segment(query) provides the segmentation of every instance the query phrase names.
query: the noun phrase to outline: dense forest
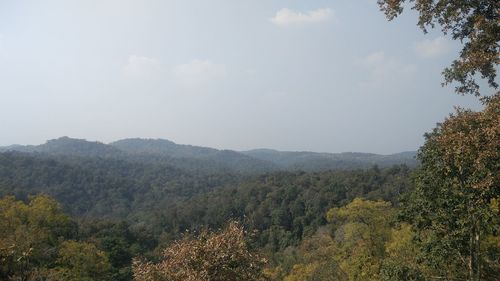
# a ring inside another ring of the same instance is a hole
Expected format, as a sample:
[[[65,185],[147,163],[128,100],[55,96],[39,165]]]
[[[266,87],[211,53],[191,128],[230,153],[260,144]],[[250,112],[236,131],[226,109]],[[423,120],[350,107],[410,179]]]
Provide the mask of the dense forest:
[[[216,175],[190,174],[168,166],[126,162],[104,158],[52,157],[14,152],[1,153],[1,183],[3,195],[15,195],[3,198],[4,224],[15,228],[4,233],[6,241],[18,239],[9,236],[27,227],[34,232],[25,234],[37,236],[38,231],[52,231],[54,227],[58,229],[67,229],[64,233],[46,234],[59,242],[47,247],[60,252],[66,240],[74,242],[73,247],[94,247],[109,261],[102,280],[131,280],[131,263],[133,257],[143,256],[155,259],[163,248],[186,235],[186,231],[193,233],[224,228],[229,221],[238,221],[250,235],[246,241],[251,249],[260,252],[273,260],[272,264],[279,264],[281,252],[299,245],[304,237],[309,237],[328,224],[326,212],[332,208],[343,206],[358,197],[376,200],[383,199],[397,203],[399,196],[410,188],[409,179],[410,169],[404,166],[381,169],[377,167],[367,169],[314,172],[275,172],[252,176],[221,174]],[[35,215],[37,208],[51,209],[50,215],[65,219],[60,224],[54,217],[54,226],[47,226],[42,230],[32,224],[31,214]],[[44,274],[56,274],[59,259],[55,253],[52,264],[46,258],[43,266]],[[6,216],[11,212],[18,213],[16,207],[27,213],[18,218]],[[12,254],[23,253],[27,245],[15,250]],[[32,196],[37,194],[47,194],[57,199],[59,203],[45,195]],[[4,258],[9,258],[14,263],[15,258],[9,254]],[[38,207],[43,203],[51,207]]]
[[[177,144],[167,140],[155,139],[126,139],[107,144],[63,137],[38,145],[0,147],[0,280],[23,281],[56,280],[85,281],[97,280],[128,281],[232,281],[247,280],[292,281],[345,280],[421,281],[434,280],[500,280],[500,93],[495,79],[499,61],[499,4],[495,1],[425,1],[379,0],[378,4],[389,20],[397,18],[409,3],[418,15],[418,24],[425,32],[439,25],[444,33],[461,42],[463,47],[457,59],[443,72],[445,84],[454,84],[456,93],[476,96],[484,107],[476,111],[458,108],[425,136],[425,143],[418,151],[393,154],[289,152],[261,149],[240,152]],[[492,89],[492,93],[481,92],[483,84]]]
[[[417,154],[420,165],[408,166],[408,153],[392,166],[387,166],[387,156],[378,156],[379,165],[367,166],[377,155],[343,154],[336,168],[314,164],[315,159],[322,164],[324,159],[312,154],[261,150],[242,153],[178,145],[162,140],[125,140],[116,146],[64,137],[39,146],[19,146],[4,148],[0,155],[0,261],[0,278],[8,280],[366,280],[464,280],[476,274],[481,280],[496,280],[499,276],[499,155],[499,99],[494,97],[487,101],[484,111],[458,110],[426,136],[426,143]],[[314,163],[302,171],[291,163]],[[243,165],[236,168],[234,161]]]
[[[90,142],[65,138],[51,142],[51,151],[8,151],[0,153],[0,221],[2,225],[0,255],[2,261],[1,278],[18,280],[184,280],[191,275],[196,280],[283,280],[427,280],[435,275],[451,280],[467,278],[470,274],[468,267],[477,250],[482,280],[493,280],[499,275],[498,228],[498,144],[484,147],[484,142],[498,139],[498,100],[494,98],[483,112],[459,111],[426,136],[428,140],[417,155],[422,165],[411,168],[403,164],[390,167],[364,166],[313,171],[278,170],[244,173],[234,170],[204,168],[205,159],[186,169],[168,160],[174,158],[159,147],[145,155],[138,154],[111,156],[105,153],[87,154],[79,152]],[[450,136],[461,131],[470,120],[479,123],[475,136],[480,138],[478,144],[472,138],[464,150],[479,145],[482,149],[463,154],[457,163],[457,153],[449,148]],[[480,232],[480,247],[471,249],[468,241],[476,237]],[[108,147],[98,143],[91,143],[90,147]],[[59,141],[64,144],[62,148],[55,146]],[[198,161],[195,156],[190,163]]]

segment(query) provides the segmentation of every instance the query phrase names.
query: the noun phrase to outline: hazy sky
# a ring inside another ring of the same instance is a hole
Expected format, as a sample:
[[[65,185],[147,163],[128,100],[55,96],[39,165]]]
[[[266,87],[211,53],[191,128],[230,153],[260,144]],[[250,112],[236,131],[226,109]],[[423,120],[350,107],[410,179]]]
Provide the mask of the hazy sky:
[[[263,147],[284,150],[306,150],[331,152],[354,151],[388,153],[417,149],[423,142],[423,134],[431,129],[458,105],[479,108],[475,98],[456,96],[451,87],[442,88],[440,71],[456,56],[460,46],[435,31],[425,35],[417,28],[415,14],[408,13],[390,23],[386,20],[373,0],[321,1],[219,0],[177,1],[116,0],[44,1],[0,0],[0,145],[42,143],[48,139],[65,136],[108,142],[127,137],[163,138],[182,143],[240,150]]]

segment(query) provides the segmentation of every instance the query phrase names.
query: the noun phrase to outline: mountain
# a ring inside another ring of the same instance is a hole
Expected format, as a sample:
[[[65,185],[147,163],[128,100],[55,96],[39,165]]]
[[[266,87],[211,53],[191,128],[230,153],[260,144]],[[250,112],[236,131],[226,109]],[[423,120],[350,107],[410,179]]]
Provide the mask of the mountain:
[[[220,150],[212,148],[203,147],[188,145],[177,144],[171,141],[162,139],[144,139],[134,138],[121,140],[108,144],[111,146],[122,151],[134,156],[168,157],[174,162],[178,163],[178,165],[182,165],[181,161],[196,162],[213,167],[219,167],[221,170],[243,172],[260,173],[279,169],[273,163],[263,160],[251,157],[235,151],[229,150]]]
[[[0,151],[15,151],[33,153],[40,153],[52,155],[80,156],[83,157],[103,157],[118,156],[124,153],[113,147],[100,142],[93,142],[82,139],[78,139],[70,138],[65,136],[57,139],[49,140],[44,144],[38,145],[26,145],[28,146],[15,145],[4,147],[0,147]]]
[[[271,162],[287,170],[297,170],[312,171],[327,170],[346,169],[367,168],[376,165],[382,167],[387,167],[395,165],[404,164],[410,167],[415,167],[418,163],[415,157],[417,152],[405,152],[388,155],[383,155],[368,153],[357,153],[353,152],[337,153],[296,152],[280,151],[269,149],[254,149],[256,150],[243,151],[242,153],[249,156],[266,161]]]
[[[104,217],[104,216],[125,217],[132,211],[147,210],[151,204],[162,206],[186,199],[198,193],[205,192],[224,183],[238,180],[238,175],[206,175],[199,173],[189,173],[166,163],[149,163],[110,158],[104,158],[57,156],[39,153],[27,153],[12,151],[0,153],[0,196],[9,195],[14,195],[18,198],[27,199],[29,195],[44,193],[49,194],[61,202],[67,203],[66,210],[74,215]]]
[[[212,148],[179,144],[163,139],[147,139],[133,138],[120,140],[107,144],[66,137],[62,137],[57,139],[49,140],[45,144],[24,146],[16,145],[0,147],[0,151],[16,151],[28,153],[37,153],[52,156],[63,156],[91,158],[108,158],[124,160],[133,162],[168,165],[184,171],[209,174],[222,173],[258,174],[280,170],[303,171],[315,171],[363,169],[376,165],[382,167],[404,164],[410,167],[414,167],[419,163],[415,158],[416,152],[406,152],[388,155],[350,152],[342,153],[294,152],[268,149],[258,149],[239,152],[231,150],[221,150]]]
[[[131,139],[124,139],[108,144],[120,150],[131,154],[162,155],[174,158],[184,158],[207,159],[219,159],[230,162],[235,160],[248,161],[255,161],[255,159],[238,152],[230,150],[220,150],[212,148],[188,145],[178,144],[168,140],[162,139],[147,139],[133,138]]]
[[[12,151],[43,154],[49,156],[64,156],[90,158],[108,158],[124,160],[131,162],[158,164],[165,164],[185,171],[201,173],[239,173],[248,174],[263,173],[276,170],[279,168],[273,163],[251,157],[235,151],[227,150],[219,150],[210,148],[187,145],[180,145],[168,140],[158,139],[126,139],[107,144],[99,142],[93,142],[82,139],[77,139],[66,137],[50,140],[44,144],[23,146],[19,145],[13,145],[5,147],[0,147],[0,152]]]
[[[176,158],[209,158],[221,153],[222,151],[216,149],[189,145],[177,144],[171,141],[163,139],[152,139],[130,138],[110,143],[110,145],[123,151],[134,154],[144,154],[165,155]]]
[[[368,174],[378,175],[379,169],[370,167],[377,165],[382,168],[396,164],[409,164],[416,163],[413,152],[390,155],[381,155],[365,153],[341,153],[337,154],[306,152],[291,152],[263,149],[241,152],[178,144],[171,141],[158,139],[126,139],[107,144],[66,137],[61,137],[39,145],[23,146],[17,145],[0,148],[0,196],[10,194],[23,199],[33,194],[46,193],[65,203],[66,209],[72,214],[80,216],[102,217],[107,216],[124,218],[131,214],[147,213],[152,207],[158,208],[180,204],[189,198],[221,188],[225,188],[222,193],[228,192],[241,182],[251,178],[265,178],[264,182],[270,184],[275,176],[284,175],[283,191],[296,185],[296,189],[311,187],[309,181],[300,181],[294,185],[286,183],[286,178],[303,175],[303,171],[338,174],[345,172],[349,174],[364,173],[371,170]],[[260,183],[250,192],[256,196],[265,191]],[[359,185],[367,187],[364,177],[360,177]],[[350,192],[351,186],[346,186],[346,192]],[[213,212],[217,212],[217,206],[213,206]],[[393,191],[383,191],[391,195]],[[310,177],[315,178],[315,174],[309,174]],[[237,207],[233,212],[239,212]],[[231,197],[232,193],[226,195]]]

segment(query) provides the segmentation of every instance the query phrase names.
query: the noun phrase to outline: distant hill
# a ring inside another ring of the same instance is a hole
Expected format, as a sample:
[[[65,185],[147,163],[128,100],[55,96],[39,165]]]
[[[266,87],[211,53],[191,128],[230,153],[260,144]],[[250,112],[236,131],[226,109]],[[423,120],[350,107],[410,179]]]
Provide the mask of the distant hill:
[[[62,137],[57,139],[49,140],[45,144],[24,146],[20,145],[13,145],[5,147],[0,147],[0,152],[15,151],[19,152],[45,154],[51,156],[72,156],[88,158],[108,158],[125,160],[135,162],[146,163],[167,164],[174,167],[191,172],[212,173],[243,173],[248,174],[263,173],[271,171],[278,170],[278,167],[273,163],[251,157],[235,151],[227,150],[220,150],[209,148],[187,145],[180,145],[168,140],[156,139],[126,139],[107,144],[99,142],[93,142],[82,139],[77,139],[66,137]]]
[[[4,147],[0,147],[0,151],[34,152],[55,155],[77,156],[86,157],[103,157],[118,156],[123,154],[121,151],[113,147],[100,142],[93,142],[82,139],[78,139],[70,138],[65,136],[57,139],[49,140],[44,144],[38,145],[31,145],[25,146],[19,145],[15,145]]]
[[[254,158],[238,152],[230,150],[220,150],[212,148],[203,147],[188,145],[177,144],[171,141],[162,139],[147,139],[134,138],[121,140],[108,144],[111,146],[122,151],[134,156],[167,157],[182,167],[182,161],[200,164],[213,167],[218,167],[222,170],[243,172],[247,171],[252,172],[265,172],[279,169],[275,164],[260,159]]]
[[[166,163],[153,163],[133,162],[126,160],[107,158],[56,156],[40,153],[29,153],[11,151],[0,153],[0,196],[9,195],[14,195],[18,198],[25,199],[30,195],[42,193],[49,194],[61,202],[66,203],[66,210],[75,215],[124,217],[130,214],[131,210],[148,210],[149,204],[165,205],[188,198],[195,194],[209,190],[226,182],[236,181],[239,177],[234,175],[228,176],[223,174],[216,176],[185,172]]]
[[[286,170],[295,170],[314,171],[327,170],[346,169],[367,168],[376,165],[382,167],[387,167],[395,165],[404,164],[410,167],[415,167],[418,163],[415,157],[417,152],[405,152],[388,155],[383,155],[368,153],[357,153],[353,152],[337,153],[296,152],[280,151],[269,149],[254,149],[256,150],[244,151],[242,153],[255,158],[271,162]]]
[[[212,157],[221,153],[222,151],[216,149],[189,145],[185,145],[177,144],[171,141],[163,139],[149,139],[131,138],[116,141],[108,144],[125,152],[136,154],[150,154],[167,155],[176,158],[203,158]]]
[[[145,163],[159,163],[168,165],[185,171],[207,173],[233,173],[254,174],[270,172],[281,170],[291,170],[314,171],[364,169],[375,165],[382,167],[404,164],[410,167],[414,167],[419,163],[415,158],[416,152],[406,152],[388,155],[350,152],[342,153],[293,152],[268,149],[258,149],[240,152],[229,150],[221,150],[212,148],[179,144],[163,139],[147,139],[133,138],[116,141],[109,144],[65,137],[49,140],[45,144],[24,146],[20,145],[13,145],[5,147],[0,147],[0,151],[13,151],[60,156],[103,158],[110,158]]]
[[[29,194],[48,193],[66,204],[67,210],[76,215],[127,217],[130,212],[147,212],[153,206],[171,206],[198,194],[202,194],[224,186],[230,188],[249,178],[268,177],[282,173],[286,175],[296,174],[300,175],[304,171],[350,170],[354,173],[364,173],[369,170],[377,174],[378,169],[369,169],[376,164],[381,168],[401,164],[405,164],[411,167],[416,165],[415,152],[408,152],[389,155],[381,155],[366,153],[338,153],[291,152],[262,149],[241,152],[178,144],[168,140],[156,139],[126,139],[107,144],[66,137],[61,137],[39,145],[14,145],[0,148],[0,195],[12,194],[25,199]]]

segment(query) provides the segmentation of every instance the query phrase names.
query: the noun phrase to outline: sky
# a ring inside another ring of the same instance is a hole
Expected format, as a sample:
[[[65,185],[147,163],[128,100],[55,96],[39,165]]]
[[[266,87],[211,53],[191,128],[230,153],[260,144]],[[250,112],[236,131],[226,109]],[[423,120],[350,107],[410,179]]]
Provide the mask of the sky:
[[[410,10],[390,23],[372,0],[304,1],[232,0],[166,1],[142,0],[71,0],[49,1],[0,0],[0,145],[21,144],[37,144],[62,136],[109,142],[129,137],[164,138],[179,143],[238,150],[258,148],[299,151],[338,152],[354,151],[387,154],[418,149],[424,142],[424,135],[458,106],[481,109],[477,98],[454,95],[453,87],[441,87],[441,72],[458,54],[461,46],[435,30],[424,35],[416,25],[417,15]]]

